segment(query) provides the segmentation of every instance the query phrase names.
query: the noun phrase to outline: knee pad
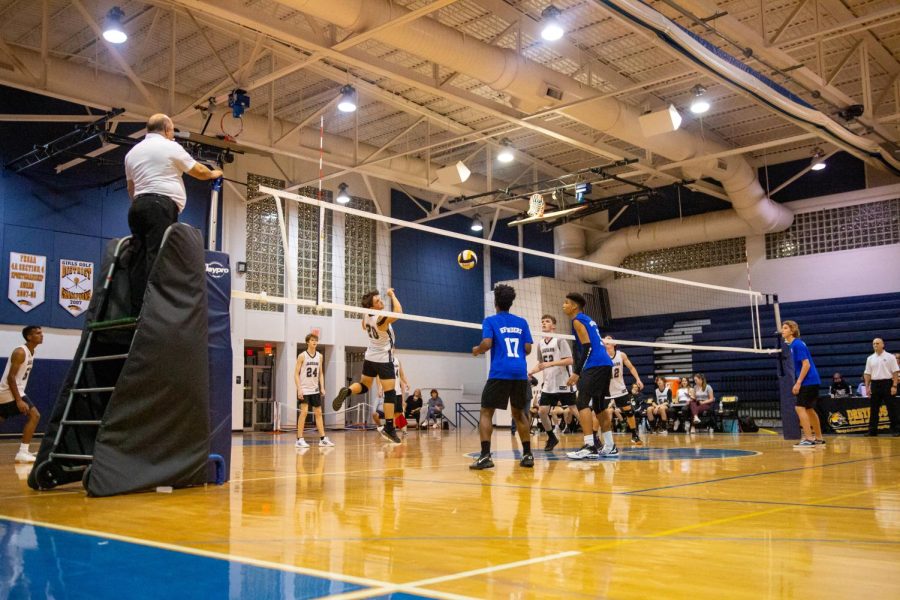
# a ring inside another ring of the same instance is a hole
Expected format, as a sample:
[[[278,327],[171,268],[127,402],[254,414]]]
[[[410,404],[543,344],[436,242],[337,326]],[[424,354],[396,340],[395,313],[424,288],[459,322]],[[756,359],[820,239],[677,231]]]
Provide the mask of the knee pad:
[[[360,382],[359,384],[361,388],[361,392],[359,393],[363,394],[367,393],[369,390],[368,386],[367,386],[363,383]]]

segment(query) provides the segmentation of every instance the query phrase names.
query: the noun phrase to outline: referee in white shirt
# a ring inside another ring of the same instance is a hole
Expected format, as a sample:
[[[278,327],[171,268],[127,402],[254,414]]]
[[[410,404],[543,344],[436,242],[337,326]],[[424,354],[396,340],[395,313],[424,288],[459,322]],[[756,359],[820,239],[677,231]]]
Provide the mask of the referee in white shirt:
[[[223,174],[221,170],[212,170],[194,160],[182,146],[175,142],[175,129],[172,120],[166,114],[154,114],[148,119],[145,138],[131,149],[125,157],[125,170],[129,195],[132,200],[127,222],[137,244],[134,264],[130,272],[133,315],[139,313],[148,277],[155,261],[166,229],[178,220],[178,215],[186,205],[186,194],[182,174],[186,173],[200,180],[219,179]]]
[[[870,399],[870,416],[868,436],[877,437],[880,407],[883,403],[887,406],[890,422],[890,428],[894,436],[900,436],[900,422],[893,398],[897,394],[900,371],[897,360],[894,355],[884,351],[884,344],[882,338],[874,338],[873,345],[874,353],[867,358],[864,374],[865,383]]]

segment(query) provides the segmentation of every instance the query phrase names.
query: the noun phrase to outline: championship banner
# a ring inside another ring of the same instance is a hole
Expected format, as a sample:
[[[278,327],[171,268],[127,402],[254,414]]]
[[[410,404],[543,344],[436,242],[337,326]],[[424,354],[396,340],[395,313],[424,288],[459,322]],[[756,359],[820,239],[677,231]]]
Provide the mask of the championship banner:
[[[34,255],[14,252],[10,252],[8,298],[22,310],[28,312],[43,303],[45,299],[46,256]]]
[[[821,419],[832,431],[839,434],[854,433],[862,433],[868,431],[870,415],[869,398],[852,397],[850,398],[824,398],[819,400],[819,412],[824,413],[825,419]],[[888,406],[882,405],[879,412],[878,427],[879,432],[886,432],[890,430],[890,424]],[[888,402],[898,402],[897,398],[892,398]]]
[[[88,307],[92,296],[94,263],[89,262],[65,259],[60,259],[60,267],[59,304],[74,317],[80,316]]]

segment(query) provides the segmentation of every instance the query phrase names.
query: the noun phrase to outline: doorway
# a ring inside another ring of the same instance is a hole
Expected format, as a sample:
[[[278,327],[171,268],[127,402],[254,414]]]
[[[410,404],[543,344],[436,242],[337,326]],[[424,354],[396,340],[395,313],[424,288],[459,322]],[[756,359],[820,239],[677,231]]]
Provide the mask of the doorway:
[[[244,431],[272,431],[274,427],[275,382],[274,373],[276,353],[274,345],[268,344],[245,346],[244,359],[244,384],[243,427]]]

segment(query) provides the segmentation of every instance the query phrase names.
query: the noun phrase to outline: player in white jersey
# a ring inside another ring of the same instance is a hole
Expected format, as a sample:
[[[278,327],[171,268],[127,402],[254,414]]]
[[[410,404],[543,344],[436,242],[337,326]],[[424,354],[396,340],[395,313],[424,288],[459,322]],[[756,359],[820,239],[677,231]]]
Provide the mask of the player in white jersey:
[[[553,430],[549,413],[558,403],[570,410],[575,410],[576,398],[575,386],[566,385],[572,373],[573,356],[568,342],[562,338],[544,336],[538,340],[538,362],[529,372],[529,376],[539,372],[543,374],[543,379],[538,411],[539,418],[549,437],[544,450],[550,452],[560,441]],[[554,333],[556,328],[556,318],[548,314],[541,316],[541,329],[543,333]]]
[[[322,399],[325,395],[324,374],[324,361],[323,356],[317,349],[319,340],[317,335],[310,333],[304,338],[308,348],[299,354],[296,362],[294,376],[300,412],[298,419],[296,448],[306,448],[310,446],[303,437],[304,427],[309,408],[313,408],[315,422],[320,437],[318,445],[326,447],[335,445],[325,434],[322,406]]]
[[[668,422],[668,416],[667,412],[672,401],[672,395],[671,390],[667,385],[664,377],[658,374],[655,378],[654,400],[653,405],[650,409],[651,421],[651,423],[655,423],[657,431],[665,435],[667,434]]]
[[[35,348],[43,342],[42,328],[32,325],[24,328],[22,334],[26,342],[13,351],[5,367],[0,384],[0,422],[14,417],[23,416],[27,418],[23,431],[20,447],[15,458],[15,462],[35,463],[35,455],[30,452],[29,445],[40,418],[40,414],[25,393],[29,376],[33,368]]]
[[[367,393],[371,386],[373,378],[378,378],[385,391],[384,398],[385,426],[380,432],[383,437],[394,443],[400,443],[393,422],[394,413],[402,410],[395,391],[395,374],[393,362],[394,336],[391,325],[398,317],[378,316],[368,313],[362,320],[361,325],[368,337],[368,345],[364,358],[361,380],[341,389],[333,401],[333,408],[336,412],[351,394]],[[385,310],[385,305],[376,289],[363,296],[361,306],[366,309]],[[402,313],[402,307],[392,288],[387,290],[387,295],[392,301],[392,312]]]
[[[607,400],[621,410],[626,419],[628,427],[632,434],[632,444],[643,445],[638,433],[630,395],[624,381],[624,371],[627,367],[633,377],[640,392],[644,386],[637,371],[625,353],[617,349],[612,336],[606,336],[603,340],[607,353],[613,362],[612,375]],[[601,415],[599,426],[600,432],[604,436],[603,447],[607,455],[618,455],[617,449],[612,439],[612,422],[613,408],[607,408]]]

